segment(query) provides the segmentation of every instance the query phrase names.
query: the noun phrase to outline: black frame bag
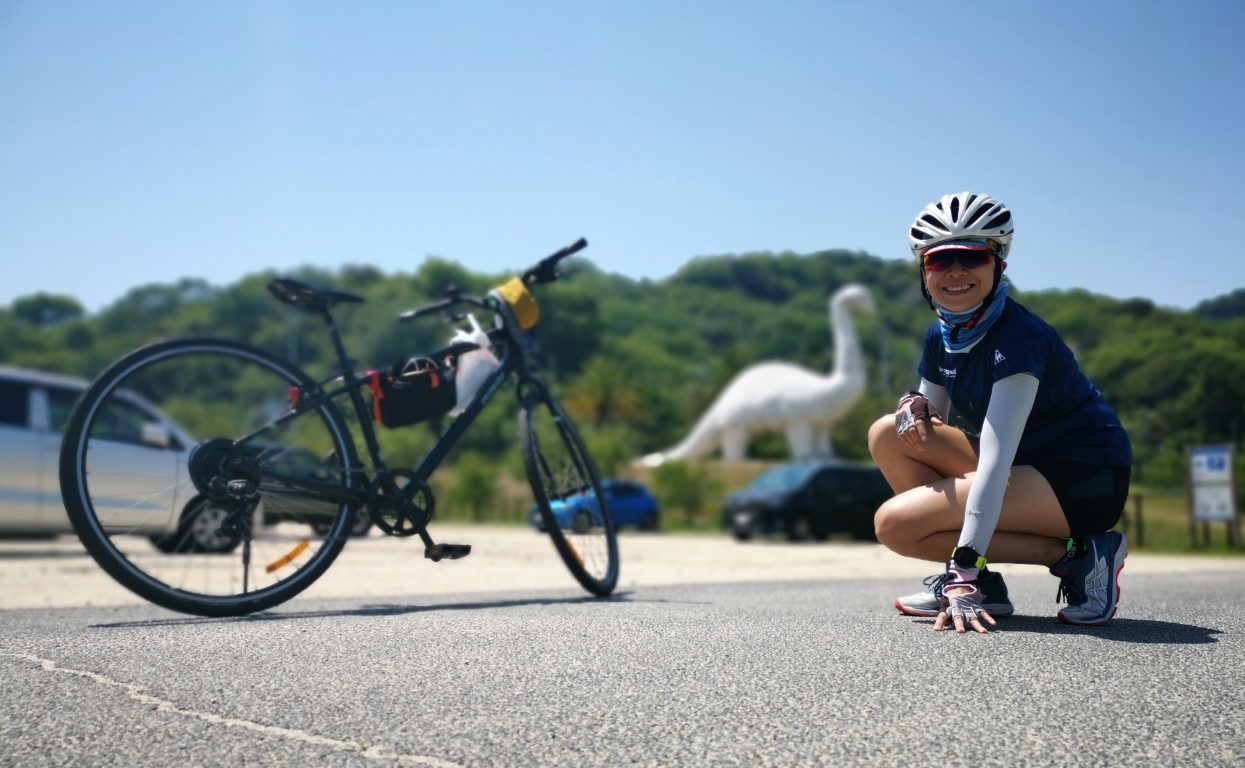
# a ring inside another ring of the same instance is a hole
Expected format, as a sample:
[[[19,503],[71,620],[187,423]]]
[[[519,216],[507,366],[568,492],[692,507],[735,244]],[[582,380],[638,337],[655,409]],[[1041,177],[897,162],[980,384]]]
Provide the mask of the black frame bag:
[[[369,385],[373,401],[373,419],[388,428],[407,426],[446,414],[456,405],[457,397],[454,368],[447,365],[438,365],[433,359],[420,357],[395,365],[389,372],[371,371]]]

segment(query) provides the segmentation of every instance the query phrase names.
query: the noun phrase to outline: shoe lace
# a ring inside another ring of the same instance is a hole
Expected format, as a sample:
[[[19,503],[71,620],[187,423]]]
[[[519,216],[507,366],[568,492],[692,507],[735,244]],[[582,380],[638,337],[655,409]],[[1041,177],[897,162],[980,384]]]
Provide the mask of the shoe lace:
[[[923,579],[923,583],[931,594],[938,596],[942,596],[942,589],[948,577],[948,572],[944,572],[932,575]]]
[[[1088,602],[1088,597],[1082,580],[1071,576],[1065,576],[1061,578],[1056,598],[1056,603],[1062,603],[1066,601],[1066,604],[1070,606],[1077,606],[1082,605]]]

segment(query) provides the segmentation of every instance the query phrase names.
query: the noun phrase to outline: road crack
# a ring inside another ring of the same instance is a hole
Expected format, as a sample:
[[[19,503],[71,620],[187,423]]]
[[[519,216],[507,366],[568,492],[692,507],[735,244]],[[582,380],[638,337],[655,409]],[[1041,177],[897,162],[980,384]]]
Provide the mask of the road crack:
[[[142,705],[162,712],[203,721],[215,725],[240,728],[261,734],[315,746],[356,754],[368,759],[394,763],[427,766],[434,768],[463,768],[460,764],[429,756],[401,754],[380,746],[364,745],[357,741],[343,741],[299,730],[263,724],[183,707],[171,701],[150,695],[142,685],[115,680],[99,673],[60,666],[54,661],[29,654],[5,654],[40,667],[47,672],[81,678],[100,685],[121,690],[130,698]]]

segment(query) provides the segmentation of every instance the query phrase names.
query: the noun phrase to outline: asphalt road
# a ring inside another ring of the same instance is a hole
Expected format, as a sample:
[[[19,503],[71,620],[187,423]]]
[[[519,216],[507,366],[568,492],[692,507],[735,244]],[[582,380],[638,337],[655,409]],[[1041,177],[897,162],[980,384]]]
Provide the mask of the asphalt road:
[[[1129,557],[1119,616],[1106,628],[1071,628],[1054,621],[1056,581],[1035,567],[1005,570],[1018,612],[988,637],[931,632],[931,621],[900,616],[888,604],[930,569],[865,545],[736,544],[722,537],[624,536],[622,587],[612,599],[593,599],[573,585],[546,542],[526,531],[481,529],[472,532],[483,548],[459,563],[429,564],[402,542],[370,540],[348,546],[338,579],[266,614],[228,621],[193,618],[143,604],[101,583],[73,540],[0,545],[0,765],[429,765],[433,766],[804,765],[1189,765],[1245,765],[1245,609],[1239,596],[1245,565],[1241,560]]]

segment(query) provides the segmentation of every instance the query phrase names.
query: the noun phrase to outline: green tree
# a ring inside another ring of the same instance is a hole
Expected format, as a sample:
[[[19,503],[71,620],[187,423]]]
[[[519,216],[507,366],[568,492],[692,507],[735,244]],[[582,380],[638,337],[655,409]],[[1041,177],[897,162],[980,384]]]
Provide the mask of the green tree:
[[[619,364],[607,356],[596,356],[588,362],[568,390],[566,407],[577,420],[599,427],[615,422],[641,424],[648,422],[649,414],[644,401],[644,395],[634,378],[644,373]]]
[[[467,510],[474,521],[484,519],[488,510],[495,502],[498,496],[497,471],[494,464],[473,451],[460,454],[454,465],[454,479],[447,501],[456,509]]]
[[[81,304],[72,297],[41,292],[30,296],[19,298],[14,302],[12,310],[14,317],[20,321],[39,328],[49,328],[80,319],[84,316],[85,312]]]
[[[653,475],[654,490],[664,508],[681,510],[682,514],[682,524],[688,527],[699,527],[709,523],[708,512],[709,500],[721,494],[721,482],[713,478],[702,462],[668,461],[657,467]]]

